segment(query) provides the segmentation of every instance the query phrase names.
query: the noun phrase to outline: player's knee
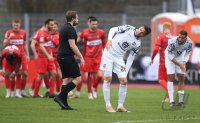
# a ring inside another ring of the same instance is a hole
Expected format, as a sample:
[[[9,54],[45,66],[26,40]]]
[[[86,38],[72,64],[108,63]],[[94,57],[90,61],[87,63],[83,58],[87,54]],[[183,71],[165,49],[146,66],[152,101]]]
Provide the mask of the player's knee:
[[[73,80],[73,81],[77,86],[81,81],[81,76],[78,77]]]
[[[112,77],[104,77],[104,80],[108,82],[111,82],[112,81]]]
[[[120,82],[120,84],[125,85],[127,84],[127,78],[119,78]]]

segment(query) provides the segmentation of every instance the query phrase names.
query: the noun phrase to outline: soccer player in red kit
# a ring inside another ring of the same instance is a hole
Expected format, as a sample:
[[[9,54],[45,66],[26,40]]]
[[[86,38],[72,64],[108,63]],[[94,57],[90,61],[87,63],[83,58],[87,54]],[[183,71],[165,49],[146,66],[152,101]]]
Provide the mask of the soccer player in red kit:
[[[4,97],[8,98],[11,97],[11,92],[14,92],[14,88],[13,87],[15,86],[11,86],[15,84],[15,78],[17,74],[18,73],[21,66],[21,60],[22,54],[20,52],[19,48],[14,45],[10,45],[8,46],[7,46],[2,50],[1,55],[1,59],[4,63],[3,68],[3,75],[5,79],[4,82],[5,80],[6,92],[6,96]],[[16,95],[16,97],[22,98],[22,96]],[[14,96],[13,94],[12,98]],[[18,87],[17,89],[19,89]]]
[[[103,30],[97,28],[98,26],[98,21],[96,17],[91,16],[91,17],[88,18],[88,28],[83,30],[81,33],[79,38],[78,41],[83,41],[83,45],[82,54],[85,60],[85,64],[84,66],[80,66],[80,70],[83,72],[87,72],[88,74],[88,84],[87,82],[88,88],[88,98],[91,99],[97,98],[97,90],[99,81],[103,80],[102,79],[102,74],[99,70],[103,49],[105,48],[106,43],[105,34]],[[80,94],[81,93],[77,91],[75,96],[79,96]],[[93,84],[93,89],[92,86],[92,82]]]
[[[22,69],[21,67],[22,72],[22,76],[20,75],[18,76],[18,80],[16,84],[16,86],[20,87],[21,90],[16,90],[17,95],[27,96],[26,92],[23,90],[25,90],[27,74],[27,59],[28,61],[30,60],[28,48],[26,40],[26,34],[25,30],[24,30],[20,28],[21,24],[21,20],[19,19],[14,19],[12,22],[12,29],[11,29],[6,32],[4,41],[3,45],[5,46],[14,45],[18,47],[22,55],[21,59]]]
[[[167,76],[165,64],[165,53],[164,53],[166,48],[168,44],[168,40],[172,38],[172,36],[170,32],[171,24],[167,22],[166,21],[163,25],[163,33],[160,34],[157,38],[157,40],[155,44],[155,47],[154,47],[151,59],[151,63],[153,63],[154,58],[159,51],[160,57],[160,61],[158,74],[159,84],[165,89],[166,93],[166,97],[164,101],[169,101],[168,93],[167,84]]]
[[[34,56],[34,59],[36,63],[36,68],[38,68],[37,65],[38,56],[39,44],[39,35],[44,28],[44,27],[43,25],[40,29],[35,32],[34,33],[33,37],[32,38],[31,44],[31,48],[33,52]],[[47,72],[46,74],[45,72],[44,78],[44,82],[47,89],[47,91],[44,96],[45,97],[46,95],[46,98],[49,94],[49,72]],[[35,81],[36,77],[32,83],[31,88],[29,89],[29,93],[32,97],[33,96],[35,85]],[[39,95],[41,96],[40,93]]]
[[[54,24],[53,29],[51,33],[52,33],[52,43],[53,41],[52,50],[54,59],[54,63],[56,68],[56,76],[55,80],[52,76],[50,79],[50,93],[49,97],[52,98],[54,97],[54,89],[56,84],[56,93],[57,95],[60,91],[61,86],[62,82],[61,72],[58,64],[57,58],[58,52],[59,38],[58,25],[58,24],[55,20]]]
[[[54,24],[54,20],[52,19],[47,19],[45,22],[44,28],[38,33],[39,38],[39,42],[37,43],[39,44],[38,57],[37,64],[38,68],[38,74],[36,79],[35,82],[34,94],[33,97],[41,97],[38,94],[39,90],[43,77],[44,79],[45,72],[46,74],[49,70],[53,78],[54,76],[55,78],[55,68],[54,59],[52,53],[52,45],[53,45],[52,41],[52,37],[50,33],[52,30]]]

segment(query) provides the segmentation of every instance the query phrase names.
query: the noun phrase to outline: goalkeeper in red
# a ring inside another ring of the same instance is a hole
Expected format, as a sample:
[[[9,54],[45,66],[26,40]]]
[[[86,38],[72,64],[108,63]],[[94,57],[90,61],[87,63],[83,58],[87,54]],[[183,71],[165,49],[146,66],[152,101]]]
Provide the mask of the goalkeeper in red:
[[[157,38],[157,40],[155,44],[155,47],[154,47],[151,59],[151,64],[152,64],[155,57],[158,52],[159,52],[160,58],[159,63],[160,61],[159,65],[158,76],[159,83],[163,88],[164,90],[165,88],[166,94],[166,99],[165,97],[164,102],[168,102],[169,100],[167,85],[167,76],[165,64],[165,50],[168,44],[168,40],[172,38],[172,36],[170,32],[171,24],[167,22],[166,21],[163,25],[163,31]]]

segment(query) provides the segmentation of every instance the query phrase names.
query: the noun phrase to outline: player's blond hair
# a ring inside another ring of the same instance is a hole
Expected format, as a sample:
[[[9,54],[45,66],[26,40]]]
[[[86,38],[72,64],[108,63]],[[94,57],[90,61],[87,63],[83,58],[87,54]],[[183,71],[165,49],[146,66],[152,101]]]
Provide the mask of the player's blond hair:
[[[171,28],[171,24],[168,22],[164,22],[163,25],[164,28],[169,28],[167,29]]]
[[[163,25],[163,32],[165,33],[166,32],[170,32],[171,24],[168,22],[164,22]]]

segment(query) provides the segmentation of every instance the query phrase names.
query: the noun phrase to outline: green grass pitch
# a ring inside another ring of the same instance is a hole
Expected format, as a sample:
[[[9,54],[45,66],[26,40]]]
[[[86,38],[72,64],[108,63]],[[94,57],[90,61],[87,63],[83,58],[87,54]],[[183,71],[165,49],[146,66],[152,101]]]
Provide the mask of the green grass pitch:
[[[104,102],[101,87],[99,90],[98,99],[94,100],[88,100],[86,90],[86,88],[83,88],[80,99],[70,99],[69,104],[73,107],[79,109],[75,111],[68,111],[60,110],[59,106],[51,99],[47,98],[35,99],[30,97],[21,99],[13,98],[5,99],[5,90],[3,86],[0,86],[0,123],[147,123],[184,123],[200,123],[200,89],[188,90],[186,88],[186,93],[188,94],[186,106],[182,109],[177,108],[174,110],[163,110],[162,104],[161,102],[165,95],[164,91],[160,88],[128,88],[127,99],[126,97],[125,107],[132,112],[128,113],[107,113],[105,110],[105,106]],[[118,88],[111,88],[111,101],[112,105],[116,108],[117,104],[118,94]],[[165,103],[164,108],[169,109],[169,105]],[[45,89],[41,89],[41,93],[45,93]]]

